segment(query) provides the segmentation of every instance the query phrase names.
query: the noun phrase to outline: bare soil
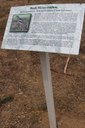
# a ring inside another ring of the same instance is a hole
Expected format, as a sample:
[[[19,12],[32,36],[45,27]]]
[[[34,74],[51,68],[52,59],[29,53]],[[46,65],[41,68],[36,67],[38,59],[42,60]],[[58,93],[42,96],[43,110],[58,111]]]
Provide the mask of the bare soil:
[[[3,104],[0,105],[0,128],[49,128],[49,124],[47,110],[45,97],[43,84],[42,79],[41,69],[40,66],[39,53],[34,52],[5,50],[0,50],[0,100],[4,97],[11,96],[13,97],[11,101],[9,100]],[[58,124],[58,128],[85,128],[85,21],[84,24],[81,45],[80,50],[80,54],[77,56],[71,56],[71,57],[66,74],[62,73],[67,59],[67,55],[55,54],[50,54],[50,59],[52,76],[53,86],[54,98],[55,102],[56,116]],[[22,5],[39,4],[60,3],[80,3],[85,2],[85,0],[0,0],[0,44],[1,44],[3,37],[7,20],[11,5],[12,6]]]

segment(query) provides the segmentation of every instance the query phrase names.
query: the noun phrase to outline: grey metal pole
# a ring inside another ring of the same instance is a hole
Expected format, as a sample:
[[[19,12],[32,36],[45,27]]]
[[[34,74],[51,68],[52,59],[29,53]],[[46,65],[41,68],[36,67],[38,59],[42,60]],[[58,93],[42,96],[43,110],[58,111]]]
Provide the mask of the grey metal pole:
[[[57,128],[56,123],[56,118],[55,113],[54,102],[53,95],[52,86],[51,73],[50,68],[49,57],[48,53],[41,52],[40,55],[41,66],[43,79],[44,86],[46,99],[47,104],[48,114],[50,126],[50,128]]]

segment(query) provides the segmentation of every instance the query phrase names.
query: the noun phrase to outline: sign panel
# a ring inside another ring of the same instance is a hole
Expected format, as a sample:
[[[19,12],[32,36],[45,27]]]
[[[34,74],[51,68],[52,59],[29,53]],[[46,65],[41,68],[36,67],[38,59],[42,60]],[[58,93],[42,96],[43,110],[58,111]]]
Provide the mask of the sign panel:
[[[80,43],[82,30],[83,23],[84,17],[84,11],[81,6],[80,4],[48,4],[44,5],[38,5],[26,6],[12,7],[10,13],[7,24],[4,37],[3,39],[2,48],[5,49],[25,50],[35,51],[48,52],[56,53],[73,54],[78,54],[79,52]]]
[[[85,4],[82,4],[82,6],[84,10],[85,13]]]

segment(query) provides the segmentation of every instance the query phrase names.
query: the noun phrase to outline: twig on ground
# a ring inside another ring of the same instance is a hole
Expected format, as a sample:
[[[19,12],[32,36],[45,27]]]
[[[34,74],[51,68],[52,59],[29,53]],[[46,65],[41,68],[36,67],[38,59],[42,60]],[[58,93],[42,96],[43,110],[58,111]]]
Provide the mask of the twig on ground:
[[[64,74],[66,74],[68,65],[70,60],[70,56],[68,56],[64,69]]]

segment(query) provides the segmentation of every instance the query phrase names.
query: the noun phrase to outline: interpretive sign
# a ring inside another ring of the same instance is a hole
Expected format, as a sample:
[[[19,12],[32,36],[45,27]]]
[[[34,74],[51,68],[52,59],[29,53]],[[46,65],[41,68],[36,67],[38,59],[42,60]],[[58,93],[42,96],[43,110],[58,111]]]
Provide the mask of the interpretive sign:
[[[51,76],[49,59],[48,52],[60,53],[69,54],[77,54],[79,53],[79,49],[81,37],[83,23],[84,17],[84,5],[76,4],[50,4],[48,5],[34,5],[30,6],[12,7],[11,9],[6,28],[5,33],[3,40],[2,47],[4,49],[26,50],[36,51],[40,51],[40,57],[42,73],[44,86],[46,98],[48,114],[49,118],[50,128],[58,128],[56,124],[56,120],[53,95],[52,87],[52,83]]]
[[[3,39],[2,48],[5,49],[27,50],[35,51],[50,52],[58,53],[71,54],[77,54],[79,53],[79,49],[81,36],[82,29],[84,16],[84,11],[81,6],[80,4],[51,4],[47,5],[38,5],[28,6],[12,7],[10,13],[7,24],[5,34]]]

